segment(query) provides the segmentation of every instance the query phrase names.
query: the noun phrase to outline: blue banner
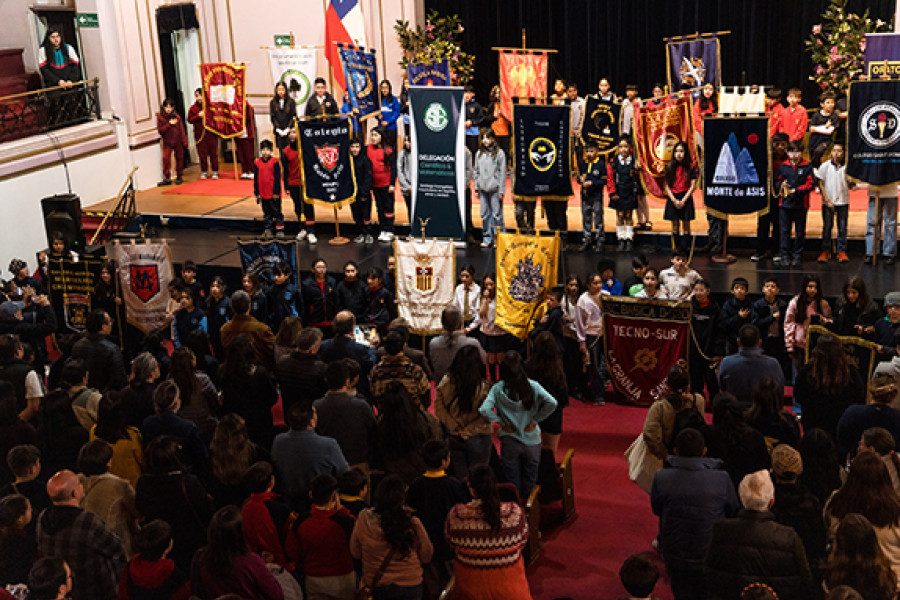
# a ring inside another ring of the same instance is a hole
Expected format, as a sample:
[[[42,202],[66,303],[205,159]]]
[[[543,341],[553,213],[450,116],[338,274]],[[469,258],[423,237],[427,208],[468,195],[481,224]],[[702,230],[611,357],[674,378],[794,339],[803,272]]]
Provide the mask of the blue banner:
[[[879,79],[886,75],[891,78],[896,78],[900,73],[900,34],[894,33],[866,33],[865,38],[865,48],[864,52],[866,64],[865,71],[870,79]]]
[[[721,87],[721,75],[719,41],[717,37],[707,39],[678,42],[668,42],[667,47],[667,74],[670,91],[675,92],[683,85],[692,88],[699,88],[708,83],[712,82],[718,91]],[[691,93],[695,99],[699,97],[700,89],[696,89]]]
[[[874,186],[897,184],[900,180],[900,80],[873,81],[851,82],[849,90],[847,129],[848,134],[846,175],[848,179]]]
[[[770,148],[767,135],[769,122],[768,117],[717,117],[704,120],[704,147],[706,151],[703,157],[704,202],[708,213],[720,218],[727,219],[729,215],[744,215],[769,210]]]
[[[378,80],[375,53],[347,47],[339,46],[339,53],[347,86],[348,95],[351,106],[358,111],[358,117],[363,118],[380,110],[380,103],[378,93]]]
[[[448,60],[444,59],[443,61],[426,64],[409,64],[407,68],[407,72],[410,85],[423,86],[446,86],[450,85],[450,72]]]
[[[239,240],[238,246],[242,269],[244,273],[255,273],[259,276],[262,288],[266,290],[274,284],[272,271],[275,265],[283,259],[291,265],[292,271],[290,282],[295,285],[299,284],[297,269],[297,246],[295,241],[243,242]]]

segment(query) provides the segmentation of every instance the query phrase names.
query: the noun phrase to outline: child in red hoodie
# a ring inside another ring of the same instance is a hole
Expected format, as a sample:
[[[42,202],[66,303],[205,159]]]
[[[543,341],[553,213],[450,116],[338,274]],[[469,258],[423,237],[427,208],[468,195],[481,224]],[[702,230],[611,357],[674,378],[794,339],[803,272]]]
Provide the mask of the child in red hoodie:
[[[177,174],[176,184],[181,184],[184,165],[184,151],[187,144],[187,138],[182,118],[175,111],[175,102],[167,97],[162,103],[160,111],[157,115],[157,128],[162,144],[162,156],[163,180],[158,183],[159,186],[166,186],[171,184],[171,154],[175,153],[175,170]]]
[[[157,519],[144,525],[136,536],[135,547],[138,552],[125,568],[119,581],[118,600],[134,600],[138,598],[155,598],[159,600],[186,600],[191,596],[190,582],[187,576],[176,567],[172,559],[167,558],[168,553],[172,550],[173,544],[170,525],[164,521]]]
[[[252,494],[242,507],[243,526],[244,536],[248,551],[260,554],[266,562],[278,564],[288,571],[293,571],[295,567],[297,542],[292,527],[297,518],[297,514],[291,510],[280,494],[273,492],[275,481],[272,464],[260,461],[253,464],[244,476],[243,483]]]

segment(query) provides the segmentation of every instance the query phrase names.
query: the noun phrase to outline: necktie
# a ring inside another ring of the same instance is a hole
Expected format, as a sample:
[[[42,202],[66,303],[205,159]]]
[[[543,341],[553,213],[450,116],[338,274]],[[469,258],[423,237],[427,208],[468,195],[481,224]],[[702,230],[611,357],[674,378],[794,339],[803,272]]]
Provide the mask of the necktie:
[[[464,313],[463,311],[464,322],[470,320],[470,313],[469,290],[465,288],[464,295]]]

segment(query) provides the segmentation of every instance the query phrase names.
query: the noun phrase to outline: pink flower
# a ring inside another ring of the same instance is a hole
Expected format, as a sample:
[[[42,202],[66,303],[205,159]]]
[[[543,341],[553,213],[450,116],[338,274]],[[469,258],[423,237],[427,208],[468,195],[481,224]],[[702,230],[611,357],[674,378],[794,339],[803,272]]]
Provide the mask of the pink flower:
[[[822,31],[822,24],[818,24],[813,26],[812,31],[813,34],[820,34]]]
[[[816,45],[822,45],[823,43],[821,39],[817,39],[816,41]]]
[[[860,51],[863,52],[865,51],[866,47],[866,41],[864,38],[860,43]]]
[[[818,65],[815,70],[816,74],[819,75],[824,71],[823,67],[820,65]]]
[[[434,29],[434,25],[429,22],[426,26],[426,31],[431,31]]]
[[[460,32],[464,31],[464,27],[460,24],[459,23],[458,30]]]
[[[832,56],[837,55],[838,51],[837,47],[836,46],[832,46],[830,50],[830,53]]]

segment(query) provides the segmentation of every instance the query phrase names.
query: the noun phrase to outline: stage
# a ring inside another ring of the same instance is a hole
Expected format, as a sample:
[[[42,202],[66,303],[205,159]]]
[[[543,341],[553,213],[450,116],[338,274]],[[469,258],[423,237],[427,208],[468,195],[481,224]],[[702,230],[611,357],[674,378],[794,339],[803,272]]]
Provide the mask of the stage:
[[[183,185],[158,188],[137,192],[136,203],[143,220],[156,230],[156,235],[168,239],[176,264],[191,259],[199,265],[203,282],[213,273],[224,275],[232,291],[239,281],[240,262],[236,241],[254,239],[262,230],[262,215],[253,195],[252,180],[234,180],[231,172],[223,170],[219,180],[200,180],[197,166],[185,170]],[[806,272],[821,277],[824,294],[831,298],[838,296],[846,279],[855,274],[862,276],[876,299],[900,286],[899,265],[867,265],[863,264],[866,200],[866,193],[863,189],[851,191],[851,208],[848,228],[850,263],[839,264],[833,260],[824,264],[817,263],[821,225],[821,199],[813,193],[807,224],[807,251],[801,268],[779,268],[768,259],[755,264],[749,260],[756,243],[756,216],[732,217],[729,222],[729,250],[738,260],[731,264],[715,263],[708,255],[694,254],[691,265],[709,280],[715,292],[727,292],[734,277],[748,278],[751,293],[758,294],[765,279],[772,276],[778,278],[783,295],[795,295]],[[326,207],[316,206],[318,245],[299,243],[300,266],[305,272],[315,257],[325,257],[331,273],[340,273],[344,261],[355,260],[363,271],[371,266],[385,267],[387,258],[392,252],[390,244],[332,246],[327,241],[335,235],[334,213]],[[621,280],[631,275],[631,254],[615,252],[615,212],[605,209],[606,248],[602,255],[593,251],[579,252],[581,221],[580,202],[573,198],[568,205],[568,250],[562,254],[561,276],[572,273],[583,276],[596,269],[598,258],[610,258],[616,262],[616,275]],[[635,232],[635,251],[646,252],[652,266],[661,269],[670,265],[671,238],[669,224],[662,220],[663,201],[650,198],[652,232]],[[457,265],[473,263],[479,277],[494,270],[494,249],[470,245],[457,249]],[[697,219],[692,223],[697,247],[706,243],[707,225],[700,194],[696,192]],[[398,235],[408,234],[406,205],[397,191],[396,206]],[[342,236],[356,236],[348,206],[338,212]],[[290,238],[298,229],[291,199],[282,199]],[[506,226],[515,226],[514,206],[510,200],[503,206]],[[115,204],[110,200],[84,208],[88,210],[107,210]],[[475,195],[473,211],[474,227],[480,228],[479,206]],[[537,228],[546,230],[546,222],[538,205]]]

